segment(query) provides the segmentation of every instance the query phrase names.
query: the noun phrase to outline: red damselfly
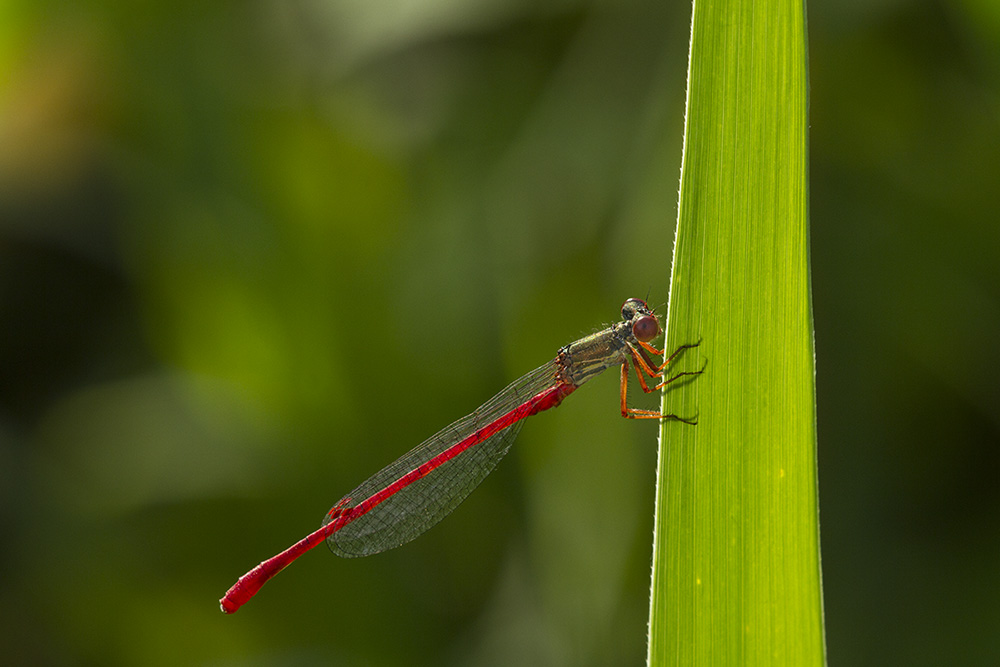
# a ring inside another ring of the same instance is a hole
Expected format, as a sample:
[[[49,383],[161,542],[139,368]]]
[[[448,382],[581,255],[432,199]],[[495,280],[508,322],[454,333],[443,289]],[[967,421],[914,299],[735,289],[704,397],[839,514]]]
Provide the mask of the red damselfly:
[[[518,379],[471,414],[451,424],[364,482],[341,500],[326,515],[322,527],[279,554],[264,561],[240,578],[219,601],[223,612],[234,613],[258,591],[264,583],[304,553],[325,541],[335,554],[346,557],[367,556],[402,545],[430,529],[462,502],[495,467],[508,451],[525,418],[554,407],[584,383],[612,366],[621,366],[620,404],[622,417],[637,419],[671,419],[694,425],[695,420],[626,405],[630,359],[643,392],[652,392],[684,376],[699,375],[703,370],[683,372],[664,379],[663,370],[683,351],[701,343],[683,345],[658,365],[646,354],[664,355],[649,343],[662,332],[657,318],[642,299],[628,299],[622,306],[622,321],[561,348],[553,360]]]

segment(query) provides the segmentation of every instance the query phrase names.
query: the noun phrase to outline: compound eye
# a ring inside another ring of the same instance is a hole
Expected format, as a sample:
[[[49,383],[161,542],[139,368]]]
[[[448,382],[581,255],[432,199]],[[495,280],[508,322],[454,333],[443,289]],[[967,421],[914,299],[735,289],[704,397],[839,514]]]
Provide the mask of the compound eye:
[[[636,320],[632,326],[632,332],[634,337],[641,342],[648,342],[657,336],[660,331],[659,325],[655,317],[651,315],[643,315]]]
[[[632,319],[638,312],[643,312],[648,311],[648,307],[644,301],[636,298],[632,298],[625,301],[622,307],[622,316],[623,320],[628,321]]]

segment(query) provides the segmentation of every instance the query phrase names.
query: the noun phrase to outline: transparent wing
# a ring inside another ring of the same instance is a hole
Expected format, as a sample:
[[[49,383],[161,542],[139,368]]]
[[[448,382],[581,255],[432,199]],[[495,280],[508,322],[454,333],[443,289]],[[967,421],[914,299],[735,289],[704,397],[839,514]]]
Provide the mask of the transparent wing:
[[[469,495],[496,466],[509,450],[521,427],[523,419],[514,421],[498,432],[478,440],[479,431],[496,423],[528,400],[557,383],[558,363],[553,360],[515,381],[474,412],[448,426],[370,478],[343,499],[346,514],[360,505],[371,508],[326,538],[328,545],[337,555],[348,557],[366,556],[399,546],[415,538],[443,519]],[[436,457],[448,458],[448,452],[464,441],[468,448],[438,464],[433,463]]]

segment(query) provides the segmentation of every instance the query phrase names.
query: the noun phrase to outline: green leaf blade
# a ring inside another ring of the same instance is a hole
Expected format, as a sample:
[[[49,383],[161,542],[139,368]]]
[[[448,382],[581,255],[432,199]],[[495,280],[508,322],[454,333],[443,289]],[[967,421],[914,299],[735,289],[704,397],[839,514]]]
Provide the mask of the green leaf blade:
[[[666,393],[663,411],[684,416],[699,414],[697,427],[665,421],[661,437],[650,617],[649,664],[821,664],[825,661],[818,531],[814,366],[808,254],[807,78],[804,5],[800,2],[753,3],[740,0],[696,1],[694,7],[679,214],[667,330],[667,349],[702,338],[702,345],[679,358],[673,373],[707,364],[705,374]]]

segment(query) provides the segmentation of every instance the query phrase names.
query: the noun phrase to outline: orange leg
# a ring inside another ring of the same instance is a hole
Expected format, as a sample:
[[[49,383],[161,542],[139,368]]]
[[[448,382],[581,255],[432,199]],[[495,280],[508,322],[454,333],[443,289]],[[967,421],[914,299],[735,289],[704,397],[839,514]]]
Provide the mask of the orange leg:
[[[664,354],[664,350],[659,350],[647,342],[642,341],[638,341],[640,345],[648,351],[655,355],[660,356]]]
[[[642,351],[629,348],[632,355],[637,377],[644,392],[649,393],[661,388],[683,376],[699,374],[704,371],[692,372],[684,372],[663,381],[651,388],[646,383],[645,379],[642,374],[643,371],[651,377],[649,378],[663,379],[662,372],[666,364],[676,356],[676,352],[662,365],[654,369],[650,361]]]
[[[636,375],[642,389],[646,393],[650,393],[656,389],[656,387],[650,388],[646,382],[643,373],[648,374],[650,378],[657,380],[662,379],[662,374],[658,371],[653,369],[646,355],[630,347],[630,352],[633,359],[633,365],[635,369]]]
[[[621,402],[622,416],[628,419],[670,419],[692,425],[698,424],[698,419],[686,419],[673,414],[666,415],[655,410],[644,410],[640,408],[629,408],[628,403],[628,359],[622,359],[622,366]],[[661,383],[661,387],[685,375],[700,375],[705,371],[692,371],[685,373],[681,373]],[[647,388],[637,367],[636,374],[643,389]]]
[[[701,342],[680,346],[658,366],[646,355],[645,350],[657,355],[662,355],[663,351],[657,349],[645,341],[638,341],[642,349],[637,349],[631,346],[629,350],[635,367],[636,376],[642,389],[646,393],[651,393],[683,377],[701,374],[704,370],[680,373],[667,379],[663,379],[663,371],[682,351],[699,346]],[[628,407],[627,402],[628,370],[628,362],[626,358],[622,362],[620,395],[622,416],[626,418],[639,419],[671,419],[694,425],[697,420],[688,420],[673,414],[664,415],[657,411]],[[661,382],[651,387],[647,383],[644,374]]]
[[[684,350],[700,346],[701,340],[696,343],[683,345],[679,347],[657,367],[656,371],[662,371],[668,365]],[[648,351],[658,356],[664,355],[664,350],[659,350],[646,342],[638,341],[640,346],[641,346]]]
[[[628,365],[628,361],[623,359],[621,366],[621,382],[620,397],[621,413],[624,418],[639,419],[656,419],[661,417],[660,413],[656,411],[632,408],[627,405]],[[636,367],[637,374],[644,389],[646,388],[644,380]]]

